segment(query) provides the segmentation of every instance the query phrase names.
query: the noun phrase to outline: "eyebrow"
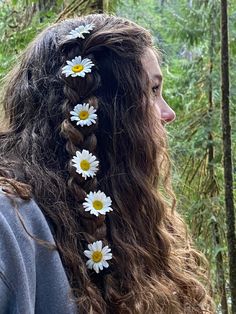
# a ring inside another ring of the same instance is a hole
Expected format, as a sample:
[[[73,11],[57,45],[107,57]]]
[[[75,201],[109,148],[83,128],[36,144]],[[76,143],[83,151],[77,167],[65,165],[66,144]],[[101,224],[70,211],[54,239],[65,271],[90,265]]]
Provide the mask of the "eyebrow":
[[[162,75],[158,74],[155,74],[153,77],[153,79],[157,80],[155,79],[158,79],[161,83],[163,79]]]

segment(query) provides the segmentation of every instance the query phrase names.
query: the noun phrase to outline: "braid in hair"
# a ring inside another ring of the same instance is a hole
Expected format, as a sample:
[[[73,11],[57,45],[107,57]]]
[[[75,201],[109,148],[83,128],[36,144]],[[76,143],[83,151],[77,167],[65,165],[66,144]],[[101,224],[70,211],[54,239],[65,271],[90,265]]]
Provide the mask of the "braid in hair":
[[[64,92],[66,99],[63,106],[63,110],[65,114],[65,119],[62,124],[61,130],[63,135],[67,140],[66,149],[69,155],[70,162],[68,164],[69,177],[68,182],[68,188],[77,205],[80,226],[84,239],[87,243],[91,243],[97,240],[101,240],[106,243],[106,237],[107,233],[105,219],[105,215],[100,215],[97,217],[85,211],[82,204],[87,194],[91,191],[96,191],[98,188],[98,182],[96,176],[94,177],[85,179],[81,175],[77,173],[75,168],[72,164],[71,158],[75,155],[77,151],[87,150],[91,153],[96,155],[97,139],[95,133],[98,121],[94,124],[90,126],[77,126],[72,123],[70,119],[70,112],[77,103],[87,103],[91,106],[93,106],[97,111],[99,104],[98,98],[93,94],[99,86],[100,82],[100,74],[93,68],[92,73],[88,73],[85,77],[66,77],[62,74],[62,79],[65,83],[64,88]],[[71,40],[67,44],[63,42],[62,50],[64,61],[73,59],[76,56],[82,56],[93,60],[93,54],[86,55],[86,51],[81,48],[82,41],[77,39],[73,41],[73,47]]]

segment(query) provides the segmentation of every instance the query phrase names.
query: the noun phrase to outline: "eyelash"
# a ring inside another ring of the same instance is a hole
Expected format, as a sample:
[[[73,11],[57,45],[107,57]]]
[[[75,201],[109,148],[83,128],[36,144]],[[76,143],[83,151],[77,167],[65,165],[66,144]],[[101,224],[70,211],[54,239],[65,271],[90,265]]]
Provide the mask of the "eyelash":
[[[157,86],[152,87],[152,90],[154,94],[159,90],[160,85],[155,85]]]

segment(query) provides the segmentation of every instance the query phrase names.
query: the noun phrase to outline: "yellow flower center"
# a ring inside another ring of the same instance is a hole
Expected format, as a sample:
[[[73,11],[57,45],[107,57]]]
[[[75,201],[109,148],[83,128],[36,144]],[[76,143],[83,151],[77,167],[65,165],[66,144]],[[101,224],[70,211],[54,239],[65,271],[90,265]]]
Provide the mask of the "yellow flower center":
[[[101,201],[97,200],[96,199],[93,203],[93,207],[97,210],[101,210],[103,207],[103,203]]]
[[[84,120],[88,118],[89,116],[89,115],[88,111],[81,111],[79,114],[79,118],[82,120]]]
[[[92,255],[92,258],[93,262],[97,263],[101,261],[103,256],[101,252],[102,251],[94,251]]]
[[[86,171],[90,169],[90,164],[87,160],[83,160],[80,162],[80,166],[82,170]]]
[[[72,68],[72,71],[76,73],[81,72],[84,68],[84,66],[80,64],[76,64],[78,65],[74,65]]]

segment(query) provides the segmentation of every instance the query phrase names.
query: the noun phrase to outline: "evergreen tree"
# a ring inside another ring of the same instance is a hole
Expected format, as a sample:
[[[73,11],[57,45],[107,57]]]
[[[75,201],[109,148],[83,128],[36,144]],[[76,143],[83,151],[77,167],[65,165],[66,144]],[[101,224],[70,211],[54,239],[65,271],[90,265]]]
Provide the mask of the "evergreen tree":
[[[221,0],[221,64],[222,86],[222,121],[223,139],[224,161],[225,196],[226,219],[227,227],[228,253],[229,257],[229,273],[230,285],[232,309],[232,313],[235,314],[236,312],[236,245],[235,222],[234,202],[233,195],[232,161],[231,144],[231,132],[230,117],[229,94],[229,63],[228,40],[228,25],[227,4],[227,0]]]

